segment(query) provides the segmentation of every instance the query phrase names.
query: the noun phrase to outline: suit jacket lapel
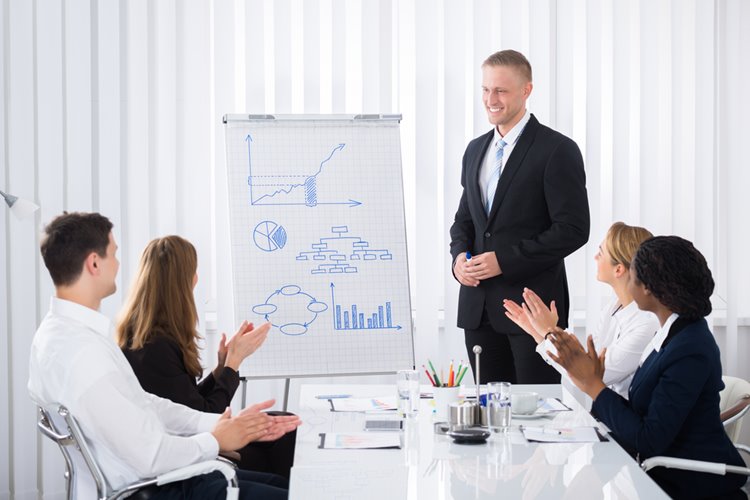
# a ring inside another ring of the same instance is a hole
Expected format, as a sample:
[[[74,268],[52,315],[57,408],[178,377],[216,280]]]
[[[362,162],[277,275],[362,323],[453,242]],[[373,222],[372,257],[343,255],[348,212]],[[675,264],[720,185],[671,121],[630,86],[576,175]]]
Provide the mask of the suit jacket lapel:
[[[513,149],[509,158],[503,169],[500,177],[498,181],[498,186],[493,201],[491,210],[488,218],[492,219],[498,211],[504,197],[508,190],[512,180],[518,170],[522,164],[525,157],[534,140],[539,124],[538,120],[532,114],[522,133]]]
[[[681,317],[679,317],[670,327],[670,329],[659,351],[653,351],[636,371],[633,378],[629,392],[630,394],[637,389],[638,386],[653,366],[658,358],[663,352],[669,342],[688,325],[694,322]]]
[[[468,197],[470,204],[470,209],[478,220],[482,222],[486,222],[487,216],[483,202],[483,194],[480,187],[479,180],[482,167],[487,150],[490,146],[494,135],[494,129],[488,132],[483,138],[482,145],[479,152],[471,161],[470,167],[467,178],[467,188],[471,191]]]

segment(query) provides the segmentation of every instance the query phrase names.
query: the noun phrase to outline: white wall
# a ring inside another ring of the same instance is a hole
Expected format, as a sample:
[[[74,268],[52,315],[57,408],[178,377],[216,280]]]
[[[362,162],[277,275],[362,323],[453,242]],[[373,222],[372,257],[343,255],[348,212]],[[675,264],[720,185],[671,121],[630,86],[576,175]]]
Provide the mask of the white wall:
[[[746,194],[750,181],[743,145],[750,99],[744,89],[750,76],[748,63],[750,3],[739,0],[538,0],[477,0],[470,2],[438,0],[121,0],[4,0],[0,5],[0,188],[36,201],[42,208],[33,222],[18,222],[3,211],[0,217],[0,271],[0,365],[7,370],[0,386],[0,498],[53,498],[61,495],[60,458],[36,435],[34,409],[26,394],[27,362],[31,335],[46,311],[52,287],[37,252],[41,227],[62,210],[97,210],[112,218],[121,250],[120,292],[103,303],[104,313],[114,316],[132,276],[142,247],[155,236],[178,232],[195,243],[199,253],[201,278],[196,293],[202,311],[217,310],[220,329],[230,330],[232,317],[222,115],[226,113],[403,113],[402,138],[408,237],[418,360],[465,358],[461,332],[454,327],[457,286],[449,275],[448,232],[459,196],[460,160],[467,140],[489,129],[479,100],[480,62],[495,49],[516,48],[528,55],[534,68],[535,86],[529,106],[539,119],[576,139],[585,156],[592,218],[591,243],[568,259],[574,307],[587,326],[594,324],[606,288],[596,283],[592,259],[599,241],[613,220],[643,225],[660,234],[676,233],[694,241],[707,257],[717,279],[715,301],[722,324],[721,344],[727,373],[750,378],[745,358],[750,310],[750,274],[743,258],[750,240]],[[255,383],[254,399],[281,391],[279,382]]]

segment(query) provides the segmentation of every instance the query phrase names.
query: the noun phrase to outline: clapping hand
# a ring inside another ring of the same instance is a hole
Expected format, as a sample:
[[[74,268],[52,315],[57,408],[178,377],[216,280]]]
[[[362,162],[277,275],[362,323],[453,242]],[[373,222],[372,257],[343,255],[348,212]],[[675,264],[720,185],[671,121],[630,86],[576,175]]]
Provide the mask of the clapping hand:
[[[243,447],[250,442],[259,440],[268,435],[273,425],[272,418],[260,410],[271,407],[274,403],[274,399],[252,406],[250,411],[244,411],[236,416],[232,416],[231,409],[227,408],[215,425],[212,433],[219,445],[220,451],[233,451]]]
[[[257,328],[251,323],[245,320],[241,324],[232,338],[228,342],[226,339],[226,334],[222,332],[222,337],[220,341],[218,353],[218,363],[215,374],[225,366],[238,371],[240,365],[244,359],[256,351],[263,343],[266,339],[271,326],[271,322],[267,322]]]
[[[544,340],[543,336],[536,332],[525,309],[514,301],[509,299],[503,299],[503,305],[506,311],[505,315],[527,333],[532,336],[538,344]]]
[[[554,299],[550,304],[549,309],[539,296],[532,290],[528,288],[524,288],[523,295],[524,300],[523,307],[529,321],[537,334],[543,337],[549,332],[554,330],[557,326],[559,318]]]
[[[555,328],[549,339],[558,351],[556,355],[548,351],[550,358],[566,369],[569,376],[574,384],[593,399],[606,387],[603,382],[605,367],[606,347],[601,353],[597,354],[592,336],[588,336],[586,351],[575,336],[559,328]]]

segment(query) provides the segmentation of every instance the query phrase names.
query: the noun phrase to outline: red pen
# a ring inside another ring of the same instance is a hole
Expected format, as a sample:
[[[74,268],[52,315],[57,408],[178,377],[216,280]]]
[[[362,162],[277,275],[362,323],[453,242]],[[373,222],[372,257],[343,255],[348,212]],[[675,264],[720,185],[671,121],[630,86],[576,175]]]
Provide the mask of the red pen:
[[[424,364],[423,367],[423,368],[428,378],[433,386],[437,386],[436,385],[434,381],[426,368]]]

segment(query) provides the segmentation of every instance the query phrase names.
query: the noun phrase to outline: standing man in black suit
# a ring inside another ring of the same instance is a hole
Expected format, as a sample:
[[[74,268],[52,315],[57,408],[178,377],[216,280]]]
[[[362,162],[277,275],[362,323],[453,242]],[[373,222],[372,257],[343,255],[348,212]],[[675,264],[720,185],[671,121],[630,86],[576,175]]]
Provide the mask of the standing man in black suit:
[[[461,284],[458,308],[458,326],[464,329],[467,350],[474,370],[473,345],[482,345],[481,383],[492,381],[508,381],[514,383],[559,383],[560,375],[535,353],[535,342],[503,314],[502,300],[508,298],[521,302],[523,287],[534,289],[546,303],[554,299],[559,316],[558,325],[564,328],[568,325],[569,297],[564,258],[587,242],[590,222],[583,161],[579,148],[571,139],[541,124],[525,107],[533,87],[531,66],[523,54],[512,50],[504,50],[491,55],[482,64],[482,99],[493,130],[471,141],[463,155],[461,181],[464,190],[450,232],[454,276]]]

